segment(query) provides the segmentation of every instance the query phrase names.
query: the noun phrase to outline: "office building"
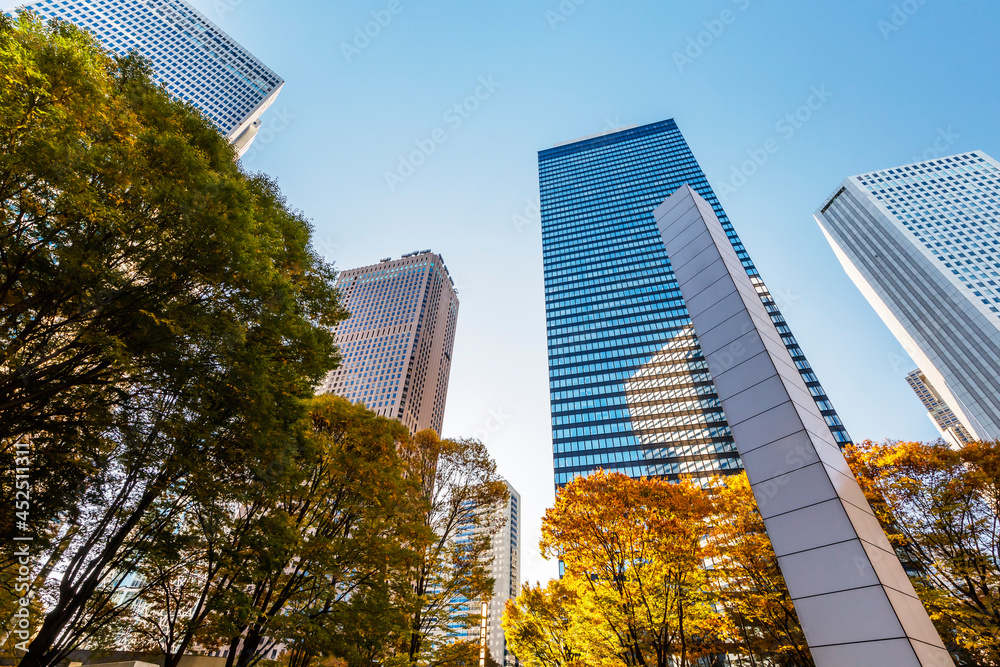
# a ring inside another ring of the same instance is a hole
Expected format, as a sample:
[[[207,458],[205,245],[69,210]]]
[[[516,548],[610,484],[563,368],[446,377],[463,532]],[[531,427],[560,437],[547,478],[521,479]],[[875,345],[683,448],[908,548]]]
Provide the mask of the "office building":
[[[350,316],[334,330],[343,359],[341,366],[326,378],[317,393],[333,393],[365,406],[381,415],[399,420],[413,432],[428,429],[441,432],[447,394],[459,304],[458,295],[442,257],[427,250],[407,254],[396,260],[387,258],[374,265],[344,271],[339,274],[337,285]]]
[[[162,84],[171,95],[196,107],[210,119],[242,155],[247,149],[259,130],[261,115],[274,101],[283,85],[281,78],[184,0],[40,0],[25,2],[0,0],[0,9],[9,10],[22,6],[47,19],[58,18],[89,30],[105,48],[122,55],[135,51],[150,60],[157,84]]]
[[[960,447],[974,440],[942,398],[933,388],[920,370],[916,369],[906,376],[906,380],[924,406],[928,411],[928,416],[935,425],[945,440],[954,447]]]
[[[631,476],[713,475],[740,469],[740,460],[711,376],[724,368],[710,368],[700,348],[652,213],[670,195],[687,183],[711,204],[837,443],[848,443],[849,437],[673,119],[569,142],[539,153],[539,164],[555,477],[558,486],[597,469],[620,471]]]
[[[519,518],[520,494],[507,482],[510,498],[505,511],[505,524],[501,530],[492,537],[492,554],[493,558],[492,575],[495,581],[494,594],[489,603],[486,627],[486,638],[490,654],[496,662],[505,667],[511,667],[517,663],[514,656],[509,652],[501,623],[503,614],[507,601],[516,598],[520,591],[520,563]]]
[[[488,649],[489,654],[499,665],[513,667],[516,663],[515,657],[509,652],[501,623],[507,601],[516,598],[520,591],[520,564],[519,519],[520,495],[508,482],[507,487],[510,497],[504,512],[505,525],[491,537],[492,576],[494,580],[494,595],[488,600],[474,600],[463,605],[463,611],[480,615],[480,625],[457,633],[460,638],[469,641],[478,641],[483,649]],[[482,529],[476,528],[471,530],[460,530],[459,534],[466,537]]]
[[[952,411],[970,435],[979,440],[1000,440],[1000,163],[979,150],[967,153],[847,178],[814,215],[845,270],[922,371],[925,381]]]

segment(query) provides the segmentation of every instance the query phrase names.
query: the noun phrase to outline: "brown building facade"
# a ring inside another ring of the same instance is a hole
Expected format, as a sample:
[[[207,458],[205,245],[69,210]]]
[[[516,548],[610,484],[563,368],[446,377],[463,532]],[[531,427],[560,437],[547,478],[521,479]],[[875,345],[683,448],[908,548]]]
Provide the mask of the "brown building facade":
[[[426,250],[407,254],[398,260],[385,259],[374,265],[343,271],[337,279],[344,305],[352,315],[334,330],[343,358],[341,366],[330,374],[319,388],[317,393],[333,393],[365,406],[381,415],[399,420],[413,432],[430,428],[440,434],[446,401],[459,304],[457,291],[441,256]]]

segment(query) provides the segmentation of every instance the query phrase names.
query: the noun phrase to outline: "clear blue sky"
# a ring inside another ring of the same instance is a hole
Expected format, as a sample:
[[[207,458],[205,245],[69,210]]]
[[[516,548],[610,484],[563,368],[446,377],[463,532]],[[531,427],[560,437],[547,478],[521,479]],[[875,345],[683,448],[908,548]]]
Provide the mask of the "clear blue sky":
[[[545,580],[557,571],[537,554],[540,517],[553,498],[540,230],[537,214],[537,150],[617,126],[675,118],[717,192],[739,184],[722,202],[854,439],[932,439],[937,433],[902,377],[915,366],[844,274],[811,215],[846,176],[902,164],[939,147],[947,154],[979,148],[1000,157],[1000,39],[1000,4],[987,0],[844,0],[820,2],[713,0],[708,2],[577,0],[496,1],[388,0],[192,0],[197,7],[286,79],[285,88],[265,120],[266,129],[244,164],[277,177],[290,202],[315,221],[318,249],[344,269],[427,247],[443,254],[462,294],[444,435],[479,437],[487,443],[503,473],[522,494],[522,579]],[[442,144],[393,190],[385,176],[438,129]],[[743,183],[733,180],[733,170],[772,137],[780,148]],[[805,122],[777,125],[807,102],[814,89],[823,92]],[[368,43],[354,38],[373,20],[373,11],[386,23]],[[463,116],[449,110],[478,91],[481,98]]]

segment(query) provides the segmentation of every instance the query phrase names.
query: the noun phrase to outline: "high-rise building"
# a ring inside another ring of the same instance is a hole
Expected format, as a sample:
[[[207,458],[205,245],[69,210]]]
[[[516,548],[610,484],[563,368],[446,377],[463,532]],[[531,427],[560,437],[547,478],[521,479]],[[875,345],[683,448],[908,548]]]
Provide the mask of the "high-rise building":
[[[928,416],[938,429],[942,437],[953,446],[960,447],[974,440],[939,394],[932,387],[919,368],[906,375],[906,380],[924,406],[928,411]]]
[[[931,386],[976,440],[1000,440],[1000,163],[981,151],[966,153],[847,178],[814,215],[845,270],[916,363]]]
[[[510,498],[505,511],[505,524],[501,530],[492,537],[492,554],[493,558],[492,575],[495,581],[494,594],[489,603],[487,622],[487,642],[490,653],[494,660],[505,667],[516,665],[516,658],[509,652],[501,622],[507,601],[516,598],[520,591],[520,563],[519,518],[520,494],[507,482]]]
[[[38,0],[26,3],[15,0],[0,0],[0,9],[27,8],[47,19],[58,18],[89,30],[105,48],[122,55],[135,51],[148,59],[152,66],[155,80],[174,96],[197,107],[212,121],[242,155],[258,132],[261,114],[273,103],[283,85],[281,78],[184,0]]]
[[[430,429],[441,432],[447,394],[459,304],[458,295],[442,257],[427,250],[406,254],[399,260],[383,259],[377,264],[340,272],[337,285],[350,316],[334,330],[343,360],[341,366],[327,377],[317,392],[337,394],[387,417],[398,419],[413,432]]]
[[[711,204],[838,444],[850,442],[843,426],[673,119],[569,142],[539,153],[541,204],[555,476],[557,486],[601,467],[634,476],[670,476],[685,473],[711,475],[740,469],[741,464],[712,379],[712,372],[699,346],[652,213],[670,195],[687,183]]]
[[[501,623],[507,601],[516,598],[520,591],[519,494],[508,482],[509,501],[503,513],[505,521],[504,526],[491,537],[492,576],[494,580],[494,595],[488,600],[473,600],[463,605],[465,612],[481,615],[479,625],[456,634],[464,640],[480,642],[483,648],[487,648],[491,657],[503,667],[513,667],[517,659],[509,652]],[[476,527],[471,533],[481,529]],[[466,534],[461,529],[458,534]]]

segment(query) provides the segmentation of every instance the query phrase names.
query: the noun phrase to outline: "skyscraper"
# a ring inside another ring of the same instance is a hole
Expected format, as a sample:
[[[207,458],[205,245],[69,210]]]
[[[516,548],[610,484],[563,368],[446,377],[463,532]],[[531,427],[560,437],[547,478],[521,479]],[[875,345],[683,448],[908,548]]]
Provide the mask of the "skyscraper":
[[[938,429],[944,439],[954,446],[961,446],[970,442],[974,439],[960,422],[951,409],[929,383],[919,368],[906,375],[906,380],[924,406],[928,411],[928,416]]]
[[[967,153],[847,178],[814,215],[849,276],[916,362],[928,384],[952,410],[971,435],[982,440],[1000,439],[1000,163],[981,151]]]
[[[670,195],[687,183],[712,205],[837,443],[850,442],[847,434],[673,119],[569,142],[539,153],[539,163],[555,477],[557,486],[599,468],[637,476],[669,476],[684,473],[716,474],[740,469],[740,461],[707,364],[700,349],[652,213]]]
[[[157,82],[161,84],[174,96],[201,110],[230,141],[241,155],[246,151],[260,127],[260,117],[276,98],[284,81],[239,44],[183,0],[40,0],[25,3],[8,0],[0,0],[0,9],[9,10],[21,5],[45,18],[59,18],[89,30],[105,48],[122,55],[135,51],[149,59]]]
[[[501,622],[506,603],[520,594],[520,563],[519,518],[520,495],[508,482],[509,501],[503,513],[505,521],[504,526],[491,537],[492,576],[494,580],[493,596],[488,600],[473,600],[464,605],[466,612],[482,615],[480,625],[458,633],[460,638],[467,641],[476,641],[487,647],[490,655],[496,662],[505,667],[516,665],[516,659],[508,650]],[[457,531],[462,536],[467,529]]]
[[[515,665],[515,658],[508,650],[501,620],[507,601],[516,598],[520,591],[520,561],[519,518],[520,494],[507,482],[510,497],[505,512],[506,521],[503,528],[492,539],[492,554],[493,558],[492,575],[495,581],[494,594],[489,604],[487,622],[487,642],[491,656],[501,665],[505,667]]]
[[[398,419],[413,432],[428,429],[441,433],[459,305],[457,292],[442,258],[428,250],[406,254],[399,260],[383,259],[377,264],[340,272],[337,284],[350,317],[334,330],[343,359],[342,365],[327,377],[317,392],[337,394],[387,417]]]

